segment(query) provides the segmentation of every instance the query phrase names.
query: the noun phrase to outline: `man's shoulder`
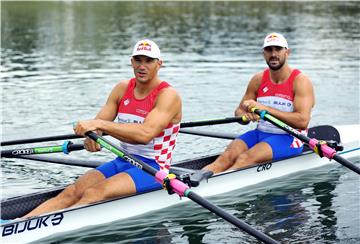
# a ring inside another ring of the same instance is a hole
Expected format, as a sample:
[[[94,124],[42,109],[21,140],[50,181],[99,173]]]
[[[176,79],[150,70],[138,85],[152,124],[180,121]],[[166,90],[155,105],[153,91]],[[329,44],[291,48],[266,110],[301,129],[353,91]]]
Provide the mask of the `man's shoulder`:
[[[253,78],[257,80],[261,80],[264,74],[265,70],[258,72],[254,74]]]
[[[313,89],[313,84],[309,77],[305,74],[301,72],[295,78],[293,82],[293,88],[295,92],[298,91],[304,90],[305,91],[309,91]]]
[[[110,95],[114,100],[118,101],[122,98],[126,91],[130,80],[121,80],[114,86]]]
[[[119,90],[126,89],[130,81],[131,80],[121,80],[115,85],[115,89],[121,89]]]
[[[162,88],[159,92],[157,98],[158,102],[159,100],[167,102],[172,101],[180,101],[181,103],[181,97],[180,95],[175,88],[171,86],[169,86]]]
[[[251,79],[250,82],[251,83],[257,86],[259,86],[262,80],[264,71],[260,71],[262,72],[255,73]]]
[[[120,85],[127,86],[130,82],[132,79],[125,79],[127,80],[122,80],[117,83]]]
[[[170,85],[166,87],[165,87],[160,90],[159,95],[166,94],[166,95],[170,95],[179,96],[179,95],[176,89]]]
[[[311,82],[311,81],[308,75],[302,72],[299,72],[296,77],[295,76],[294,82],[303,82],[303,81],[307,82]]]

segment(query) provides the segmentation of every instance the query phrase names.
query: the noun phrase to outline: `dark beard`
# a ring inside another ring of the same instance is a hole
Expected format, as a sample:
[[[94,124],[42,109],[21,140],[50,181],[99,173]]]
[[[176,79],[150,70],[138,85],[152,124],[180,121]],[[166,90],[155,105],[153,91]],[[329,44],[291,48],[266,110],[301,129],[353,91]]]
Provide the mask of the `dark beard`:
[[[274,66],[270,65],[270,61],[268,61],[266,62],[270,69],[274,71],[276,71],[282,68],[285,63],[285,60],[284,62],[280,62],[278,66]]]

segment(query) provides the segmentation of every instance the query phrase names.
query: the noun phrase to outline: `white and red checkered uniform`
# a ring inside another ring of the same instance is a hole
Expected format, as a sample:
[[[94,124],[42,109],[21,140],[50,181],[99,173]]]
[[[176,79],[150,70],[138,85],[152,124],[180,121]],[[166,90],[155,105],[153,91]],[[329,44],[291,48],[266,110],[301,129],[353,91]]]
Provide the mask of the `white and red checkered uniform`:
[[[175,147],[177,137],[180,127],[180,123],[176,124],[170,124],[156,137],[149,143],[145,145],[139,144],[132,144],[120,141],[120,146],[129,153],[138,155],[155,160],[160,165],[160,169],[164,170],[168,170],[171,164],[173,151]],[[163,81],[155,88],[151,92],[148,96],[143,99],[137,99],[134,95],[134,90],[136,83],[133,77],[129,82],[129,83],[126,91],[119,103],[117,119],[119,123],[143,123],[143,122],[147,115],[153,108],[159,93],[162,89],[170,86],[167,82]]]
[[[295,69],[292,72],[289,78],[284,82],[280,84],[277,84],[271,81],[269,68],[263,72],[262,80],[257,92],[257,102],[258,102],[266,106],[270,107],[286,112],[293,112],[294,108],[293,105],[294,97],[293,86],[293,82],[297,76],[301,73],[299,70]],[[267,121],[262,120],[257,124],[257,129],[264,132],[278,134],[284,134],[288,133]],[[299,148],[303,145],[302,141],[294,137],[291,147],[295,148]],[[308,130],[299,130],[302,134],[306,135]]]

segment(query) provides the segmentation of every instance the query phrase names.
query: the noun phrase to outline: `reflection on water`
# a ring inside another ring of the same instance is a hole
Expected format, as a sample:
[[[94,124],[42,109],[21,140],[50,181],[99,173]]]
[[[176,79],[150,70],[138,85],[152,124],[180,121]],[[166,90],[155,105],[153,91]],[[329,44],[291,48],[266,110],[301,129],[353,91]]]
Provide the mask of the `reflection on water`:
[[[359,123],[359,34],[360,5],[354,2],[100,2],[61,1],[57,2],[1,2],[1,60],[2,134],[3,140],[72,133],[72,123],[80,119],[92,118],[104,103],[111,89],[118,81],[132,77],[129,59],[132,45],[139,39],[145,37],[153,38],[160,45],[165,61],[160,76],[168,81],[181,93],[184,107],[184,121],[231,116],[246,88],[246,84],[253,74],[266,67],[261,54],[262,40],[269,31],[278,31],[284,33],[292,50],[289,62],[291,66],[298,68],[308,75],[314,83],[317,103],[313,113],[312,125],[327,124],[350,124]],[[358,227],[360,220],[353,216],[360,212],[358,181],[348,170],[340,168],[323,168],[294,178],[289,177],[263,185],[214,198],[214,202],[262,230],[285,242],[307,242],[352,243],[359,242],[360,235]],[[223,243],[254,242],[253,238],[241,232],[199,207],[189,203],[174,211],[169,209],[110,225],[67,237],[64,242],[72,243],[76,241],[88,242],[189,243]],[[12,196],[71,182],[87,169],[75,167],[55,166],[12,159],[1,161],[3,196]],[[181,134],[176,150],[175,161],[221,151],[230,142],[223,140]],[[209,127],[205,130],[239,133],[251,128],[232,124]],[[98,159],[109,159],[113,156],[106,152],[91,155]],[[74,157],[90,157],[87,152],[73,152]]]
[[[358,114],[346,108],[359,106],[359,75],[358,71],[359,43],[358,21],[359,7],[354,3],[289,3],[198,2],[194,3],[176,2],[125,3],[121,2],[47,2],[27,3],[5,2],[2,7],[2,72],[4,111],[3,131],[5,137],[17,137],[14,128],[21,129],[16,120],[33,127],[33,134],[37,134],[49,124],[58,131],[69,130],[69,121],[92,117],[104,102],[110,90],[117,81],[131,76],[128,54],[135,41],[146,36],[153,38],[161,45],[165,62],[161,75],[179,90],[184,100],[184,119],[211,117],[220,114],[232,114],[251,76],[265,67],[260,50],[264,34],[274,30],[285,33],[293,50],[290,63],[308,74],[314,82],[317,94],[317,108],[314,112],[314,124],[325,123],[345,123],[337,116],[329,116],[325,113],[329,107],[342,111],[349,123],[359,122]],[[194,92],[195,87],[202,87],[201,96]],[[347,96],[354,98],[349,101],[343,98]],[[342,90],[337,89],[341,84]]]

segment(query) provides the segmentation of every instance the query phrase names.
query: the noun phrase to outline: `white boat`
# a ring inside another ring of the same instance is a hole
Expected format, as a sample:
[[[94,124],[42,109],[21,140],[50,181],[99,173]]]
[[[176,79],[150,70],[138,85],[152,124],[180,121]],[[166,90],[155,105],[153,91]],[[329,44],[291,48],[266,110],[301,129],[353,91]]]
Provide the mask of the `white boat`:
[[[134,196],[111,199],[80,207],[64,209],[25,220],[19,220],[1,225],[2,241],[6,243],[26,243],[35,241],[55,235],[64,235],[69,232],[96,225],[104,224],[139,215],[189,201],[186,197],[181,199],[175,194],[169,195],[163,188]],[[225,172],[214,175],[206,181],[201,182],[199,186],[191,188],[200,196],[207,197],[236,190],[240,188],[266,181],[275,178],[314,168],[331,164],[336,164],[340,166],[337,162],[322,158],[312,152],[308,148],[304,148],[304,152],[299,156],[277,161],[267,162],[254,166],[232,171]],[[359,143],[360,125],[346,125],[337,127],[321,126],[309,129],[309,137],[314,137],[318,139],[340,141],[339,134],[341,135],[341,140],[344,150],[338,153],[345,159],[360,157],[360,147]],[[22,216],[41,203],[59,193],[63,188],[60,188],[1,200],[1,219],[13,219]],[[185,173],[189,169],[196,170],[215,160],[217,154],[174,164],[178,170],[184,168]]]

